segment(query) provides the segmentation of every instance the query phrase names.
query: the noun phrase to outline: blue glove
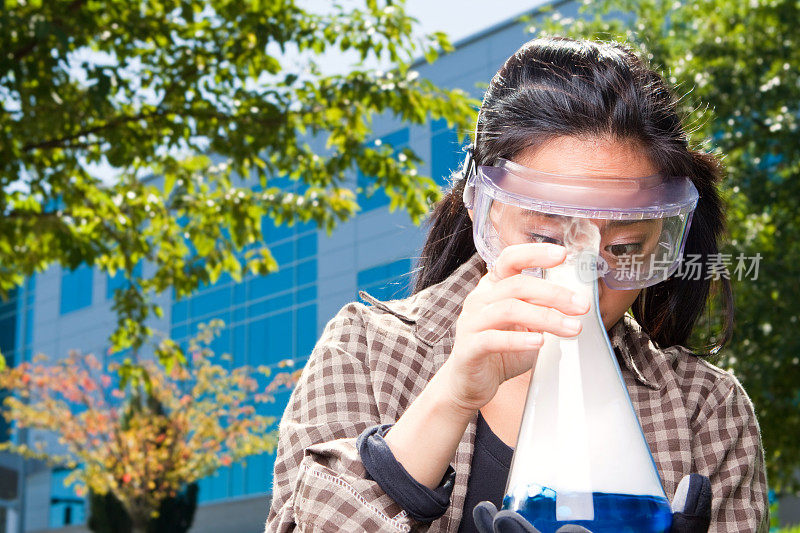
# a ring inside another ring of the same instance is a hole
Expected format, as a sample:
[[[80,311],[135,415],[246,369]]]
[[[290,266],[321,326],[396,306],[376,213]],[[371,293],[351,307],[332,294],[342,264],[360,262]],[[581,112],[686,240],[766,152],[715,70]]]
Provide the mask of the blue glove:
[[[671,533],[706,533],[710,527],[711,507],[711,486],[708,478],[698,474],[691,474],[683,478],[678,486],[671,506],[673,513],[673,519]],[[510,510],[497,511],[496,507],[490,502],[484,501],[476,505],[473,511],[474,521],[480,533],[541,533],[518,513]],[[589,529],[576,525],[565,525],[558,529],[556,533],[591,533]]]

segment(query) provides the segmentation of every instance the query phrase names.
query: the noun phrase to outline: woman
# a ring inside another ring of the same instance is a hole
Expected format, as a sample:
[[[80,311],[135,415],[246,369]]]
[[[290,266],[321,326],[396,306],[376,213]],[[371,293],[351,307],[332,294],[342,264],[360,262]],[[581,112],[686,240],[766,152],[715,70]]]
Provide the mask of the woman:
[[[473,167],[469,163],[432,214],[430,232],[422,253],[414,296],[385,303],[365,296],[374,305],[348,304],[329,322],[306,367],[281,422],[272,502],[266,530],[406,531],[417,528],[433,531],[466,531],[474,529],[471,512],[477,502],[488,499],[499,506],[542,331],[566,337],[579,333],[572,317],[586,312],[589,302],[522,270],[533,267],[548,268],[563,262],[566,250],[554,239],[540,236],[504,248],[490,271],[476,249],[472,233],[473,212],[464,203],[464,189]],[[673,98],[662,79],[622,45],[538,38],[522,46],[501,68],[488,87],[478,118],[473,157],[475,166],[489,168],[502,160],[538,172],[592,179],[611,177],[688,176],[700,196],[685,242],[684,254],[714,255],[724,224],[721,202],[715,187],[720,174],[714,157],[690,149]],[[693,471],[709,477],[713,493],[711,531],[758,531],[767,520],[766,482],[759,430],[750,399],[733,376],[707,363],[683,347],[707,300],[710,280],[673,276],[645,289],[613,290],[600,283],[600,311],[668,498],[672,498],[681,479]],[[732,310],[730,284],[722,279],[727,327],[717,349],[730,337]]]

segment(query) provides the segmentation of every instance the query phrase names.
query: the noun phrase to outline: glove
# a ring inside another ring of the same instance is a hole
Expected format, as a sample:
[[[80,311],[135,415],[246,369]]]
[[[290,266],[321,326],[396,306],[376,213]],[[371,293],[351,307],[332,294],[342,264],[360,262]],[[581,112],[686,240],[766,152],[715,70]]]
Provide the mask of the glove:
[[[691,474],[683,478],[677,488],[671,507],[673,514],[671,533],[705,533],[709,530],[711,513],[711,486],[708,478],[698,474]],[[473,511],[474,521],[480,533],[541,533],[530,524],[521,514],[508,510],[497,511],[496,507],[490,502],[484,501],[476,505]],[[569,524],[559,528],[555,533],[591,533],[591,531],[581,526]]]

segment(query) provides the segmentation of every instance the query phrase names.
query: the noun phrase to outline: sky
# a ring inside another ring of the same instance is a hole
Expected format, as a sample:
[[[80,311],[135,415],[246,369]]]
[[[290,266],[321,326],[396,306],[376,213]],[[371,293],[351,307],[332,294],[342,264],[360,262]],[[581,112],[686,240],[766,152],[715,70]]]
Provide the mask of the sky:
[[[443,31],[448,34],[452,43],[515,16],[520,15],[546,2],[542,0],[406,0],[406,11],[420,21],[419,31],[423,33],[429,33],[433,31]]]
[[[548,0],[405,0],[405,12],[418,20],[414,33],[418,37],[437,31],[444,31],[449,37],[451,43],[457,43],[459,40],[514,17],[524,14],[536,7],[545,4]],[[331,50],[320,56],[313,56],[323,74],[343,74],[356,67],[356,53],[343,54],[337,50]],[[333,0],[297,0],[300,6],[310,11],[322,14],[333,11]],[[282,54],[285,66],[292,68],[305,64],[304,57],[291,54]],[[334,0],[346,9],[364,9],[365,0]],[[388,64],[384,65],[369,59],[358,68],[390,68]]]

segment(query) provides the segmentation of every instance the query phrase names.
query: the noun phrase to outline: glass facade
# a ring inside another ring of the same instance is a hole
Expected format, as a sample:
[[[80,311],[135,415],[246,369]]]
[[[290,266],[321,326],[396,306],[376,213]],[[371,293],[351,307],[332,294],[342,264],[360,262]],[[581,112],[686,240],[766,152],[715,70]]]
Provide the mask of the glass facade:
[[[359,271],[357,275],[357,288],[366,292],[380,300],[402,299],[411,295],[413,280],[411,272],[411,259],[401,259]]]
[[[125,278],[124,272],[118,271],[114,276],[106,275],[106,299],[112,299],[116,290],[122,288],[127,288],[128,282]],[[141,277],[142,273],[142,263],[140,262],[133,267],[133,275],[136,277]]]
[[[7,300],[0,299],[0,351],[5,359],[7,366],[14,366],[16,363],[30,359],[31,347],[33,340],[33,308],[35,293],[36,277],[32,276],[26,280],[24,284],[10,291]],[[7,440],[10,436],[10,426],[4,417],[0,416],[0,442]],[[0,391],[0,404],[5,397],[5,392]]]
[[[384,206],[388,206],[390,202],[388,196],[380,189],[375,191],[372,195],[367,195],[366,190],[374,183],[358,170],[357,179],[357,185],[361,191],[358,195],[358,201],[362,213],[370,211]],[[393,132],[380,138],[378,144],[392,147],[395,154],[409,146],[409,129],[406,127]]]
[[[83,498],[77,496],[71,487],[65,486],[64,481],[71,471],[61,468],[55,468],[51,473],[49,527],[61,527],[71,525],[84,523],[86,519],[85,514],[85,502]]]
[[[0,351],[9,367],[15,365],[15,356],[18,334],[17,319],[18,321],[18,294],[19,290],[16,288],[10,291],[8,300],[4,301],[0,300]],[[0,442],[7,441],[10,436],[10,428],[9,424],[4,417],[0,416]],[[6,392],[0,391],[0,403],[8,396]]]
[[[459,169],[463,161],[465,155],[455,127],[448,127],[446,120],[440,119],[431,122],[431,177],[442,187],[448,186],[448,179],[453,172]]]
[[[200,324],[219,318],[226,324],[210,347],[217,354],[230,353],[234,365],[275,366],[281,361],[291,360],[295,368],[302,368],[312,350],[318,337],[317,316],[318,239],[326,237],[312,224],[298,224],[293,227],[276,226],[266,219],[263,223],[264,238],[279,266],[279,271],[265,276],[247,274],[239,284],[226,275],[212,285],[204,286],[188,297],[171,301],[170,336],[185,347],[190,337],[197,333]],[[200,481],[199,502],[217,501],[240,496],[269,493],[272,489],[272,473],[275,457],[273,453],[250,457],[244,462],[227,467]],[[412,260],[404,257],[354,272],[356,287],[382,300],[403,298],[410,295],[412,286]],[[90,307],[92,303],[93,269],[83,265],[74,270],[61,272],[60,314]],[[83,502],[62,484],[67,471],[54,471],[51,486],[50,527],[81,523],[85,520]],[[449,157],[434,157],[433,168],[442,169],[458,163],[451,145],[454,132],[440,127],[439,136],[431,148],[439,149],[447,144]],[[274,417],[276,427],[290,396],[291,390],[280,390],[275,395],[275,401],[259,407],[260,414]],[[397,150],[409,145],[408,127],[380,138]],[[387,207],[389,198],[379,191],[370,198],[360,197],[365,212]],[[120,273],[106,279],[106,299],[113,298],[114,291],[128,283]],[[298,190],[297,185],[287,180],[274,180],[285,189]],[[141,274],[141,263],[137,268],[137,274]]]
[[[296,367],[302,367],[314,346],[317,334],[317,246],[318,232],[314,224],[298,224],[293,227],[276,226],[266,218],[263,222],[264,237],[279,266],[279,271],[264,276],[246,275],[239,284],[225,275],[215,284],[202,288],[187,298],[173,301],[171,333],[173,339],[185,345],[190,337],[197,333],[200,324],[215,319],[222,319],[226,325],[210,347],[217,354],[230,353],[234,366],[276,366],[280,361],[291,360]],[[199,501],[203,502],[244,495],[271,492],[274,453],[249,458],[245,463],[221,469],[214,475],[200,481]],[[259,414],[275,417],[275,428],[287,403],[290,391],[279,391],[275,396],[275,402],[259,407]]]
[[[238,284],[226,275],[212,285],[204,286],[188,297],[179,300],[173,297],[171,304],[170,332],[173,339],[185,346],[201,324],[214,319],[222,319],[226,325],[210,347],[218,354],[230,353],[234,365],[276,366],[279,361],[291,360],[295,368],[302,368],[318,338],[318,241],[327,237],[312,224],[277,227],[265,218],[263,225],[264,238],[279,266],[279,271],[265,276],[247,275]],[[266,494],[272,491],[272,473],[275,457],[273,453],[250,457],[244,462],[227,467],[200,481],[199,499],[201,503],[249,495]],[[353,271],[355,286],[382,300],[399,299],[411,295],[413,279],[411,258],[401,258]],[[446,186],[449,175],[460,165],[463,155],[455,131],[443,121],[435,121],[430,128],[431,174],[440,185]],[[27,320],[18,321],[21,290],[8,302],[0,304],[0,347],[6,355],[20,353],[19,337],[26,334],[26,346],[30,345],[32,322],[32,287],[24,289],[29,307]],[[85,504],[69,489],[62,485],[68,471],[56,470],[52,473],[49,526],[58,527],[85,522]],[[60,314],[92,307],[93,269],[85,264],[73,270],[62,270],[60,281]],[[276,427],[290,396],[290,389],[276,392],[274,402],[259,407],[259,413],[274,417]],[[388,214],[388,197],[380,189],[368,198],[362,191],[358,198],[363,213],[383,209]],[[391,146],[395,152],[409,146],[409,128],[402,128],[381,137],[381,143]],[[116,276],[106,276],[105,300],[111,299],[117,289],[125,287],[127,282],[119,272]],[[302,192],[297,183],[282,178],[269,183],[296,192]],[[357,183],[361,188],[370,183],[363,175],[357,175]],[[141,275],[142,265],[138,263],[135,274]],[[365,241],[360,246],[373,246],[373,241]],[[357,239],[350,246],[359,247]]]
[[[60,309],[61,315],[92,306],[93,270],[89,265],[83,264],[73,270],[63,269],[61,279]]]
[[[4,354],[7,359],[10,353],[13,353],[16,347],[17,335],[17,318],[18,296],[18,288],[10,290],[7,301],[0,299],[0,353]]]
[[[33,340],[33,317],[36,277],[32,275],[22,285],[10,291],[6,300],[0,299],[0,350],[8,366],[13,366],[23,361],[30,360]],[[21,478],[17,469],[22,462],[15,456],[12,460],[0,465],[0,532],[13,530],[19,519],[19,493]],[[12,432],[13,426],[0,415],[0,443],[15,437]],[[0,405],[8,393],[0,390]]]

